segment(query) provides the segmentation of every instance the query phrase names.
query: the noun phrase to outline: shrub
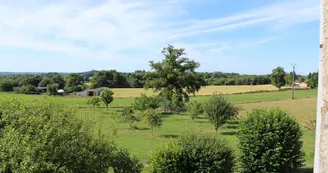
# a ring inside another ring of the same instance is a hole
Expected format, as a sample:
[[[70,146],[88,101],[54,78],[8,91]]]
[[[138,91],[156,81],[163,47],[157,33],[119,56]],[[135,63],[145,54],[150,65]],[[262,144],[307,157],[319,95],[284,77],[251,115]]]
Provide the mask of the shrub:
[[[171,172],[169,173],[192,172],[210,172],[231,173],[233,170],[234,162],[234,158],[232,148],[228,147],[226,142],[220,139],[215,136],[206,134],[191,134],[184,135],[180,137],[174,141],[172,140],[168,142],[162,144],[154,150],[151,156],[150,163],[150,172],[162,173]]]
[[[123,149],[120,149],[116,151],[114,157],[115,155],[115,160],[112,161],[112,169],[114,172],[115,173],[138,173],[142,172],[143,166],[142,162],[141,164],[140,161],[140,160],[133,156],[129,154],[127,150]]]
[[[20,89],[20,92],[26,93],[33,92],[37,92],[38,91],[35,86],[28,84],[27,85],[23,85]]]
[[[73,172],[90,173],[94,172],[101,173],[107,173],[110,167],[114,169],[122,169],[123,165],[119,165],[114,161],[120,160],[124,163],[136,163],[130,166],[135,165],[139,167],[136,160],[132,157],[122,157],[116,153],[121,152],[112,141],[102,135],[95,135],[81,119],[76,116],[74,111],[68,108],[64,108],[60,105],[44,100],[36,100],[30,103],[26,103],[13,99],[8,100],[0,100],[0,120],[1,124],[0,131],[0,161],[0,172]]]
[[[101,101],[99,97],[94,97],[90,98],[87,102],[87,104],[92,106],[95,107],[100,105],[100,101]]]
[[[160,107],[160,99],[157,97],[153,96],[149,96],[149,97],[144,94],[141,94],[141,96],[134,99],[133,107],[135,110],[144,111],[150,109],[156,109]]]
[[[193,121],[196,117],[197,119],[197,116],[203,114],[203,112],[204,112],[202,103],[196,101],[192,101],[187,104],[187,109],[189,113],[189,114]]]
[[[58,94],[58,90],[59,84],[48,84],[47,87],[47,91],[48,95],[57,95]]]
[[[204,112],[207,117],[214,126],[217,133],[218,128],[223,125],[226,121],[235,117],[238,115],[239,108],[236,107],[225,98],[224,96],[220,95],[213,95],[211,98],[204,103]]]
[[[287,113],[279,109],[270,109],[266,110],[254,110],[247,115],[240,123],[240,129],[238,136],[240,143],[239,147],[241,152],[241,162],[244,173],[259,172],[280,172],[289,173],[294,171],[303,165],[304,159],[304,154],[301,150],[303,144],[301,139],[303,134],[298,123],[292,118],[287,115]]]

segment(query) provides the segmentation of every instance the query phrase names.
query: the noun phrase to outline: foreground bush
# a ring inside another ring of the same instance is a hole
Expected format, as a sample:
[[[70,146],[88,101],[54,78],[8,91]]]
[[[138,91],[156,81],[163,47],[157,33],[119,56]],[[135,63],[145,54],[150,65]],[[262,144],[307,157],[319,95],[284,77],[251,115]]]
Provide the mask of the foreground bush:
[[[272,109],[268,110],[254,110],[250,113],[248,113],[247,117],[242,120],[238,137],[240,141],[241,161],[243,172],[250,173],[257,172],[280,173],[289,173],[294,171],[303,166],[304,158],[303,160],[304,154],[301,150],[303,144],[301,140],[302,136],[302,132],[298,123],[292,118],[287,115],[287,113],[279,109]]]
[[[94,172],[101,173],[107,173],[110,168],[116,170],[123,170],[125,165],[121,165],[117,163],[118,159],[122,163],[129,163],[128,172],[142,172],[138,160],[117,148],[115,144],[101,135],[96,136],[87,127],[83,121],[77,118],[72,110],[50,102],[46,100],[37,100],[30,103],[26,103],[13,99],[11,100],[0,100],[0,157],[1,161],[0,166],[0,172],[8,173],[13,172],[71,172],[90,173]],[[115,171],[119,173],[125,171]]]
[[[210,172],[231,173],[234,165],[234,161],[233,152],[231,148],[227,146],[226,142],[216,137],[211,135],[201,134],[188,134],[180,137],[175,141],[170,141],[159,146],[152,154],[150,161],[150,171],[156,173],[178,173],[185,172],[183,173],[196,172]]]

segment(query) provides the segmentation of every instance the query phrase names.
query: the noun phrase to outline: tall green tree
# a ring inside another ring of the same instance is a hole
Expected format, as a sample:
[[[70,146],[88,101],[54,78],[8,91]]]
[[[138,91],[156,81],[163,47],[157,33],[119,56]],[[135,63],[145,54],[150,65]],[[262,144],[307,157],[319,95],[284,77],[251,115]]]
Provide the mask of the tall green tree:
[[[183,98],[188,98],[188,94],[194,94],[200,90],[201,86],[205,85],[205,82],[200,74],[195,71],[200,65],[200,64],[192,60],[189,60],[186,56],[185,49],[180,48],[176,48],[171,45],[169,45],[161,51],[165,58],[165,59],[160,62],[156,62],[150,61],[150,66],[152,70],[145,75],[146,82],[144,87],[147,89],[151,88],[163,95],[167,100],[172,101],[173,96],[176,95],[179,101],[183,103]]]
[[[112,90],[110,88],[106,88],[100,93],[100,97],[103,102],[106,106],[107,110],[108,109],[108,105],[114,100],[113,95],[114,94]]]
[[[75,87],[81,85],[79,86],[83,85],[83,77],[81,75],[74,73],[69,74],[68,77],[67,75],[65,79],[66,83],[65,90],[74,90]]]
[[[271,79],[272,84],[278,88],[280,89],[278,90],[282,89],[280,88],[286,84],[286,80],[285,77],[286,73],[282,67],[278,67],[274,69],[273,69],[270,77]]]
[[[318,74],[319,76],[318,72],[314,72],[311,74],[310,72],[311,76],[310,74],[308,78],[308,83],[311,88],[317,88],[318,86]]]

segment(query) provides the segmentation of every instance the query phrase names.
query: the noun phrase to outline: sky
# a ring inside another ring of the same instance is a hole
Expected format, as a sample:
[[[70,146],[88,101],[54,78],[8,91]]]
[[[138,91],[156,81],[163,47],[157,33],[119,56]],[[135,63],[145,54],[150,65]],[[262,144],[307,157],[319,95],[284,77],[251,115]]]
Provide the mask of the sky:
[[[164,58],[161,53],[162,49],[170,44],[177,48],[184,48],[188,58],[200,63],[198,71],[207,72],[220,71],[247,74],[266,74],[271,73],[272,69],[281,66],[289,73],[292,69],[292,64],[296,64],[296,73],[305,75],[318,70],[319,52],[319,34],[320,4],[319,0],[58,0],[54,1],[32,0],[0,0],[0,71],[5,72],[79,72],[93,70],[108,70],[113,69],[123,72],[131,72],[137,70],[150,70],[149,61],[160,61]]]

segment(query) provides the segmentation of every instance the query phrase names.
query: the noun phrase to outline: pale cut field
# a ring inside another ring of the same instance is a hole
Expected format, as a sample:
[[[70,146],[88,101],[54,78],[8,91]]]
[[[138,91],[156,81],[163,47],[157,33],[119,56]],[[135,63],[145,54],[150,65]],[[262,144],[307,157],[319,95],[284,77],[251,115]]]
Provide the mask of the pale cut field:
[[[278,90],[277,88],[272,85],[256,85],[252,86],[248,85],[238,85],[236,86],[210,86],[202,87],[198,93],[196,93],[197,96],[201,96],[212,95],[213,93],[232,94],[237,93],[241,93],[253,91],[267,90],[272,91]],[[143,93],[149,96],[149,95],[153,95],[154,93],[151,89],[147,90],[146,90],[142,88],[114,88],[113,87],[114,97],[119,98],[129,98],[136,97],[140,96],[141,93]]]

